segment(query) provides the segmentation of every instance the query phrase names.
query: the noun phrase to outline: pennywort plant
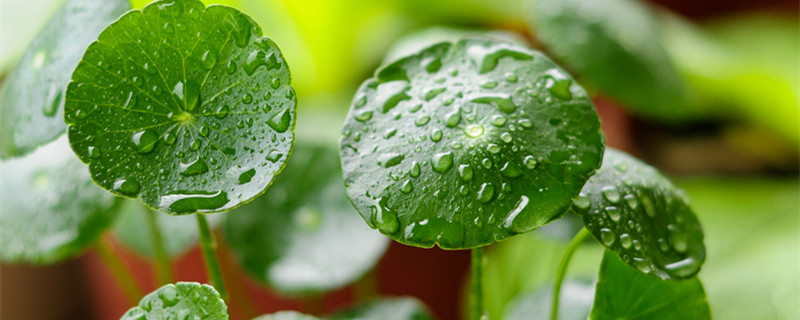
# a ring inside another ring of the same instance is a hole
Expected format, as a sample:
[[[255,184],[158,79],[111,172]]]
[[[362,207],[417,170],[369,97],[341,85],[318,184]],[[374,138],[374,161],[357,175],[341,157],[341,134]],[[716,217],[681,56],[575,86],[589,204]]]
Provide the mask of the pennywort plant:
[[[657,116],[680,102],[682,87],[658,44],[647,40],[658,36],[647,8],[631,0],[613,0],[598,8],[591,0],[538,0],[532,5],[531,26],[546,50],[569,68],[569,72],[539,50],[489,37],[465,37],[433,42],[388,61],[358,88],[344,124],[338,152],[327,145],[294,142],[297,101],[288,65],[276,43],[266,36],[255,21],[235,8],[189,0],[158,0],[137,11],[124,1],[69,0],[32,44],[0,95],[3,130],[0,146],[3,167],[0,245],[2,261],[44,264],[65,260],[94,245],[118,276],[135,305],[121,319],[227,319],[230,298],[217,255],[213,227],[221,226],[234,254],[249,276],[287,295],[315,295],[353,282],[372,269],[391,239],[409,246],[472,251],[469,318],[488,319],[483,294],[484,247],[536,229],[570,214],[584,222],[560,260],[551,289],[536,293],[536,307],[518,308],[507,317],[558,319],[562,303],[577,306],[568,317],[600,319],[634,318],[665,319],[710,317],[703,288],[696,276],[705,259],[703,233],[686,195],[655,169],[625,153],[606,147],[591,94],[578,81],[621,100],[645,116]],[[120,215],[114,232],[122,242],[155,260],[160,288],[144,297],[100,237]],[[586,286],[565,278],[573,252],[592,237],[606,248],[593,299],[577,299],[569,293]],[[424,306],[410,298],[375,300],[334,315],[328,319],[431,319]],[[171,260],[198,239],[212,285],[172,281]],[[255,319],[317,319],[297,312],[282,312]],[[643,28],[618,25],[612,17],[623,11]],[[43,82],[46,95],[19,94]]]

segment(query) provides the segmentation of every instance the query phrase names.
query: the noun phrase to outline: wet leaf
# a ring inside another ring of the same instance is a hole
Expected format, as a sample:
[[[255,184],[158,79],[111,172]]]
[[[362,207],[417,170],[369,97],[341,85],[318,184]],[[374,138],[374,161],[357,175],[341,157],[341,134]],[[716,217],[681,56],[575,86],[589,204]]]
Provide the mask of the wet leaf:
[[[210,285],[193,282],[180,282],[165,285],[141,299],[139,305],[130,309],[122,316],[120,320],[167,319],[192,319],[225,320],[229,319],[227,307],[217,291]]]
[[[565,280],[562,285],[559,302],[559,308],[558,319],[563,320],[583,320],[587,319],[592,307],[594,296],[594,284],[576,280]],[[546,320],[550,319],[553,295],[553,282],[544,285],[537,290],[517,297],[507,306],[505,314],[507,314],[506,320]]]
[[[16,68],[5,81],[5,85],[0,93],[0,157],[4,158],[23,155],[55,139],[65,131],[66,127],[63,121],[64,92],[69,81],[69,75],[76,66],[86,48],[106,26],[130,8],[130,2],[123,0],[67,0],[32,41]]]
[[[297,145],[287,168],[276,180],[267,194],[227,215],[225,226],[225,237],[244,270],[254,279],[267,284],[281,293],[294,295],[320,293],[344,286],[356,280],[372,269],[387,248],[388,239],[367,227],[347,199],[341,176],[340,161],[334,148],[309,145]]]
[[[455,43],[440,43],[381,68],[358,89],[344,127],[340,150],[348,195],[368,224],[404,244],[427,247],[437,244],[444,249],[464,249],[480,246],[537,228],[562,214],[569,205],[569,201],[599,165],[604,147],[596,113],[584,90],[541,53],[512,44],[483,39],[465,39]]]
[[[415,298],[401,297],[399,298],[384,298],[368,302],[361,305],[338,313],[324,319],[335,320],[430,320],[434,319],[424,305]]]
[[[684,191],[674,185],[654,168],[620,151],[607,148],[602,167],[586,184],[578,197],[573,200],[572,210],[582,217],[584,224],[600,242],[610,250],[618,254],[626,264],[633,266],[642,272],[666,279],[681,279],[693,277],[698,272],[705,259],[705,247],[703,243],[703,232],[699,222],[689,205],[689,200]]]
[[[599,320],[608,319],[651,319],[656,320],[665,319],[711,319],[710,312],[703,287],[699,279],[695,277],[684,281],[677,281],[663,280],[645,275],[633,268],[622,263],[616,255],[607,251],[604,256],[595,293],[595,298],[590,318]]]
[[[0,261],[15,263],[50,264],[78,255],[88,247],[92,246],[102,233],[109,228],[115,217],[113,208],[115,201],[114,197],[92,183],[88,172],[70,150],[66,136],[56,140],[23,157],[4,160],[0,163],[2,174],[0,181],[0,250]]]
[[[102,32],[98,41],[91,45],[75,71],[66,95],[65,116],[72,148],[84,163],[88,163],[95,182],[115,194],[139,199],[149,207],[173,214],[206,213],[229,210],[261,194],[284,165],[292,147],[296,97],[290,83],[289,70],[277,46],[268,38],[261,36],[261,30],[251,18],[230,7],[213,5],[205,8],[201,2],[193,0],[155,1],[140,11],[130,11]]]
[[[637,0],[615,0],[605,1],[583,0],[539,0],[534,2],[530,15],[533,31],[538,39],[562,62],[577,73],[582,81],[597,88],[600,92],[612,97],[639,114],[662,119],[674,119],[682,117],[690,113],[685,100],[683,83],[660,42],[661,35],[654,15],[645,4]]]
[[[148,209],[136,200],[125,200],[120,209],[120,217],[113,231],[117,239],[127,247],[146,257],[156,257],[147,220]],[[173,216],[154,210],[156,221],[161,231],[162,240],[166,253],[172,257],[180,256],[194,246],[199,238],[196,217],[190,215],[182,216]],[[224,215],[206,215],[207,220],[211,228],[215,228],[223,222]]]

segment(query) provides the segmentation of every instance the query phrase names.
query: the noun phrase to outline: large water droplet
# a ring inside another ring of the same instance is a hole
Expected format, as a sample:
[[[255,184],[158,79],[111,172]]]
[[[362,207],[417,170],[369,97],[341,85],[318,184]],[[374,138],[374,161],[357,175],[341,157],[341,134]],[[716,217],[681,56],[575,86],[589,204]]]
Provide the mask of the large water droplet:
[[[511,97],[507,95],[500,95],[496,96],[483,96],[475,98],[469,101],[477,103],[490,104],[496,106],[500,110],[505,113],[509,114],[515,111],[517,107],[512,101]]]
[[[201,59],[201,64],[203,68],[208,70],[209,69],[213,68],[217,61],[217,53],[210,50],[206,50],[202,56]]]
[[[620,199],[620,194],[618,190],[614,187],[612,186],[608,186],[603,188],[601,192],[603,193],[604,198],[612,203],[617,203]]]
[[[383,154],[379,157],[378,164],[384,166],[385,168],[389,168],[397,165],[400,164],[405,157],[403,154],[397,153],[392,153],[387,153]]]
[[[255,168],[251,168],[251,169],[244,172],[239,175],[238,179],[238,183],[241,184],[245,184],[250,182],[254,176],[256,172]]]
[[[572,83],[572,80],[558,70],[555,69],[548,71],[545,77],[546,81],[545,85],[551,94],[556,97],[563,100],[568,100],[572,98],[572,95],[570,91],[570,87]]]
[[[491,183],[483,183],[477,195],[478,200],[483,203],[487,203],[491,201],[494,197],[495,189],[494,185]]]
[[[121,194],[129,196],[134,196],[138,194],[140,190],[141,186],[136,180],[132,179],[127,179],[123,178],[115,181],[113,185],[113,190]]]
[[[459,175],[462,180],[463,181],[467,182],[472,180],[473,176],[473,169],[467,164],[461,164],[458,169]]]
[[[460,109],[456,109],[456,110],[448,115],[446,121],[446,126],[449,127],[455,127],[460,123],[461,119],[461,114]]]
[[[444,152],[442,153],[438,153],[433,156],[431,162],[433,170],[438,173],[444,173],[448,170],[453,166],[453,156],[452,152]]]
[[[179,190],[163,196],[159,199],[159,206],[162,210],[182,214],[206,210],[213,210],[221,208],[229,202],[229,199],[226,192],[222,191],[213,192],[205,191],[187,191]]]
[[[527,206],[529,202],[529,198],[523,195],[517,203],[514,209],[510,213],[507,217],[504,222],[504,227],[508,229],[512,227],[516,218]],[[514,228],[514,231],[520,232],[519,228]]]
[[[184,163],[183,162],[179,164],[179,173],[184,176],[189,176],[196,175],[208,172],[209,169],[206,163],[202,159],[198,157],[197,159]]]
[[[651,218],[655,218],[656,214],[655,208],[651,199],[647,194],[641,194],[640,198],[639,199],[645,211],[646,215],[650,217]]]
[[[472,138],[476,138],[482,136],[484,132],[484,127],[480,125],[476,124],[469,124],[464,130],[465,134],[470,137]]]
[[[159,298],[163,301],[163,307],[169,307],[173,306],[177,304],[179,300],[178,292],[174,285],[168,285],[158,290],[158,294]]]
[[[674,262],[667,264],[664,266],[666,270],[670,271],[670,273],[675,275],[679,277],[685,277],[693,274],[697,271],[700,266],[700,262],[696,260],[692,257],[687,257],[687,258]]]
[[[522,171],[515,165],[511,162],[506,162],[500,170],[501,174],[506,177],[511,178],[515,178],[519,177],[522,173]]]
[[[626,233],[625,233],[620,236],[620,244],[621,244],[623,248],[628,249],[631,247],[632,243],[632,239],[630,235]]]
[[[372,221],[378,228],[381,233],[388,234],[392,234],[396,233],[399,229],[399,222],[397,216],[388,206],[388,199],[382,198],[378,200],[378,205],[372,207]]]
[[[400,191],[407,194],[413,191],[413,184],[411,180],[407,180],[401,185],[400,190]]]
[[[603,228],[600,230],[601,240],[605,246],[611,246],[616,240],[616,235],[610,229],[606,228]]]
[[[371,119],[373,115],[373,112],[371,111],[364,111],[359,113],[354,116],[355,120],[360,121],[358,122],[363,122],[367,121]]]
[[[604,209],[607,214],[611,219],[612,220],[616,222],[620,220],[621,216],[621,212],[618,207],[613,206],[609,206]]]
[[[504,44],[498,44],[491,47],[473,46],[468,49],[467,53],[470,57],[479,66],[479,73],[485,73],[495,69],[502,58],[507,57],[517,60],[531,60],[534,58],[529,54],[518,51],[512,45],[503,43]]]
[[[435,142],[440,142],[443,137],[443,133],[442,131],[438,129],[434,129],[430,136],[432,141]]]
[[[409,175],[412,177],[418,177],[421,173],[421,171],[420,166],[418,162],[414,161],[412,165],[412,167],[410,171],[409,170]]]
[[[426,125],[430,120],[430,117],[426,115],[424,115],[420,117],[415,121],[415,125],[419,127]]]
[[[574,197],[572,201],[575,206],[583,210],[585,210],[589,208],[591,204],[590,198],[586,194],[580,193],[575,199]]]
[[[291,115],[288,109],[283,110],[266,122],[271,128],[277,132],[281,133],[286,132],[291,125]]]
[[[623,197],[626,202],[628,206],[631,210],[636,210],[638,207],[638,202],[635,195],[633,194],[628,194]]]
[[[429,101],[433,99],[440,94],[446,91],[446,88],[436,88],[432,89],[427,92],[424,97],[425,101]]]
[[[132,142],[136,148],[137,152],[141,154],[145,154],[153,151],[159,138],[157,133],[151,129],[145,129],[147,130],[138,131],[134,133],[131,137]]]

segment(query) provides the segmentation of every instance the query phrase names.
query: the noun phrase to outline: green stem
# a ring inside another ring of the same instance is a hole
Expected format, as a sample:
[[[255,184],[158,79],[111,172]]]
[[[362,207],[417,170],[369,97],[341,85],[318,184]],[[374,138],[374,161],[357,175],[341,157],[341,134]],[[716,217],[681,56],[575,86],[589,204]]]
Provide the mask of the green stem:
[[[116,282],[120,285],[121,289],[131,305],[137,305],[139,301],[144,295],[144,293],[135,281],[132,273],[128,267],[124,265],[122,261],[113,252],[112,246],[109,241],[109,240],[104,237],[98,241],[95,247],[97,253],[104,265],[108,268]]]
[[[482,278],[483,260],[483,248],[473,248],[471,251],[471,286],[470,294],[471,318],[473,320],[480,320],[484,317],[483,298]]]
[[[173,276],[171,262],[169,257],[165,249],[160,226],[156,218],[156,212],[148,208],[145,208],[147,222],[156,261],[156,271],[158,286],[173,282]]]
[[[195,214],[197,220],[200,237],[200,244],[205,262],[207,271],[212,284],[219,293],[223,300],[228,301],[228,294],[223,279],[219,259],[216,252],[217,245],[211,233],[211,231],[207,221],[203,214]]]
[[[551,320],[557,320],[558,316],[558,309],[561,289],[565,274],[566,274],[567,268],[572,257],[577,249],[590,234],[590,233],[586,228],[582,228],[575,236],[565,251],[559,264],[553,289],[553,296],[551,308]]]

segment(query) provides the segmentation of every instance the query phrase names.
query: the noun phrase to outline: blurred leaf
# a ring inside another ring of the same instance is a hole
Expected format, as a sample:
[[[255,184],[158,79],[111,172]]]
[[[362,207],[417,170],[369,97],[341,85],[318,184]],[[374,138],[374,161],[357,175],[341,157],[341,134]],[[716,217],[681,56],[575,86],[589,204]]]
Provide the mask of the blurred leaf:
[[[566,280],[562,283],[561,296],[559,302],[559,308],[558,319],[563,320],[583,320],[587,319],[592,307],[594,296],[594,284],[575,280]],[[533,292],[519,296],[512,301],[506,308],[507,320],[550,320],[553,295],[553,282],[544,285],[537,290]]]
[[[577,74],[577,79],[597,88],[599,92],[617,100],[636,113],[652,118],[670,121],[687,117],[693,112],[685,100],[683,84],[662,46],[657,20],[646,4],[635,0],[536,0],[531,10],[531,19],[533,30],[539,40],[562,62]]]
[[[320,319],[314,316],[303,314],[295,311],[282,311],[274,313],[263,315],[256,317],[251,320],[317,320]]]
[[[436,26],[409,33],[393,43],[384,56],[383,63],[385,64],[416,53],[435,44],[442,42],[457,42],[460,38],[471,37],[477,37],[509,42],[521,46],[528,46],[527,41],[520,35],[504,30],[459,29],[455,28],[440,26]]]
[[[0,12],[0,75],[6,75],[16,64],[30,42],[58,9],[65,0],[28,0],[26,1],[3,1],[3,8]]]
[[[470,25],[499,25],[510,28],[523,26],[523,4],[525,0],[505,0],[501,1],[487,0],[439,0],[434,3],[424,0],[405,0],[397,2],[402,4],[404,11],[414,19],[422,23],[441,23],[445,21],[451,24]]]
[[[0,171],[2,175],[0,182],[0,251],[0,261],[15,263],[50,264],[78,255],[93,244],[111,224],[116,216],[113,207],[115,201],[114,197],[95,185],[91,180],[87,171],[69,148],[66,135],[56,140],[23,157],[0,161]]]
[[[603,149],[602,138],[596,113],[585,91],[541,53],[514,44],[486,39],[468,38],[453,42],[443,42],[378,69],[373,77],[365,81],[357,93],[344,127],[340,151],[349,197],[368,225],[402,243],[422,247],[438,246],[445,249],[466,249],[486,245],[513,235],[535,229],[563,214],[569,202],[599,165]],[[571,145],[570,151],[563,150],[564,145]]]
[[[132,308],[123,315],[121,320],[166,319],[193,319],[216,320],[229,320],[227,307],[217,291],[210,285],[193,282],[180,282],[165,285],[141,299],[139,305]]]
[[[32,41],[18,65],[6,81],[0,93],[0,157],[4,158],[23,155],[63,134],[66,128],[63,119],[64,94],[72,72],[80,60],[87,46],[96,39],[101,30],[130,8],[130,4],[125,0],[68,0],[56,13]]]
[[[605,153],[601,169],[589,179],[578,197],[574,199],[571,209],[583,218],[584,224],[594,237],[610,250],[620,256],[625,263],[644,273],[666,279],[681,279],[693,277],[699,270],[705,259],[705,247],[703,243],[703,231],[693,211],[689,206],[689,199],[681,189],[677,188],[654,168],[623,152],[608,148]]]
[[[648,319],[655,320],[694,319],[700,320],[711,318],[710,312],[703,287],[698,277],[680,281],[664,280],[648,276],[625,264],[614,253],[607,251],[604,255],[596,288],[594,304],[592,308],[591,319],[595,320],[612,319]]]
[[[132,200],[124,200],[120,210],[120,217],[114,229],[115,236],[127,247],[146,257],[156,258],[146,217],[148,209],[139,202]],[[157,224],[160,228],[163,244],[167,254],[172,257],[176,257],[184,253],[196,244],[199,237],[196,221],[196,217],[192,215],[174,216],[158,211],[153,211]],[[219,226],[225,215],[206,215],[207,220],[212,229]]]
[[[490,319],[504,319],[504,312],[514,298],[526,296],[548,283],[552,283],[561,257],[568,243],[551,237],[543,236],[538,230],[533,232],[519,235],[491,246],[486,256],[486,262],[483,273],[484,305]],[[571,261],[567,278],[591,279],[596,277],[601,257],[604,251],[603,247],[590,243],[586,243],[576,252]]]
[[[748,178],[709,178],[678,181],[693,196],[693,206],[697,211],[704,226],[708,251],[707,261],[701,274],[715,318],[729,320],[764,319],[800,319],[800,306],[797,302],[800,279],[798,271],[800,229],[798,225],[800,202],[800,184],[795,176],[788,179]]]
[[[797,76],[800,60],[797,49],[800,43],[797,33],[799,20],[797,16],[759,13],[749,13],[713,23],[701,28],[674,16],[666,16],[664,20],[666,47],[683,77],[690,83],[694,101],[703,108],[716,109],[718,117],[735,117],[780,134],[796,146],[800,139],[800,107],[800,81]]]
[[[388,246],[388,239],[366,227],[347,199],[341,179],[340,163],[335,148],[298,145],[295,149],[289,165],[264,196],[227,215],[225,226],[225,237],[244,269],[251,277],[270,286],[283,294],[310,294],[323,292],[344,286],[356,280],[373,268]]]
[[[419,301],[413,298],[405,297],[397,298],[384,298],[364,303],[356,307],[339,312],[324,319],[335,320],[432,320],[434,319],[424,305]]]
[[[276,44],[265,36],[252,19],[234,8],[223,6],[204,7],[201,2],[188,0],[175,2],[161,1],[152,3],[143,9],[130,11],[102,32],[97,42],[92,43],[75,71],[67,92],[65,114],[71,146],[84,163],[88,163],[93,178],[99,185],[115,194],[138,199],[148,206],[171,214],[208,213],[230,210],[262,194],[283,167],[292,147],[294,135],[296,96],[291,86],[289,70]]]

